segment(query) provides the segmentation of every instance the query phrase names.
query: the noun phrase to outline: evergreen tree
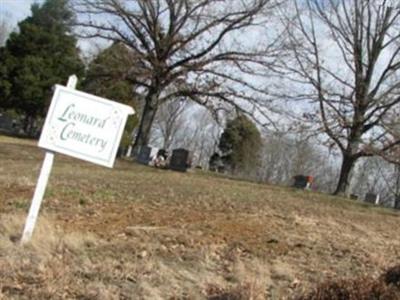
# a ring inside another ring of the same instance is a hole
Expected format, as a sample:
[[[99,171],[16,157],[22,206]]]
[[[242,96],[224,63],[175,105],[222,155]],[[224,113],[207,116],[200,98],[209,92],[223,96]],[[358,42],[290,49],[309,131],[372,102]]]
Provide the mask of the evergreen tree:
[[[138,107],[138,101],[133,92],[133,85],[127,78],[131,67],[130,67],[135,58],[130,50],[124,45],[120,43],[116,43],[100,52],[94,60],[89,65],[83,85],[83,89],[87,92],[102,97],[129,105],[135,108]],[[129,117],[125,129],[121,142],[121,148],[125,149],[131,144],[132,140],[131,136],[132,132],[138,123],[138,119],[137,114]]]
[[[0,104],[4,108],[12,108],[24,116],[24,128],[26,133],[31,134],[35,123],[39,118],[44,116],[51,99],[53,85],[65,83],[69,75],[74,74],[81,76],[84,70],[84,66],[79,56],[79,52],[76,46],[76,39],[72,36],[70,24],[74,15],[67,9],[67,0],[46,0],[42,6],[34,3],[31,7],[32,15],[18,24],[20,30],[11,34],[1,55],[1,59],[4,64],[4,69],[0,70],[0,86],[5,86],[9,83],[10,90],[4,97]]]
[[[83,85],[83,89],[87,92],[129,105],[134,105],[133,84],[127,79],[131,63],[134,58],[127,47],[119,43],[115,43],[98,54],[89,65]]]
[[[5,48],[0,48],[0,109],[3,108],[8,108],[10,105],[9,101],[9,97],[11,89],[11,84],[8,78],[8,71],[7,73],[8,67],[7,69],[8,62],[7,60],[8,58],[6,54]]]
[[[262,141],[260,133],[255,125],[245,115],[240,115],[232,120],[228,121],[225,129],[220,139],[219,148],[222,154],[222,158],[224,165],[230,169],[233,173],[242,172],[249,172],[258,164],[259,155],[258,155],[262,145]]]

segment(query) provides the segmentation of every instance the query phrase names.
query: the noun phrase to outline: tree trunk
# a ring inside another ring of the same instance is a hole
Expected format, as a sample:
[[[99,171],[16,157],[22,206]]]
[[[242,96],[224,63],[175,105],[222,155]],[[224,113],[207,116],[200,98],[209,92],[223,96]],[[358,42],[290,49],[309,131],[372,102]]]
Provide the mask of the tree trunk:
[[[333,194],[336,195],[345,195],[348,191],[350,180],[350,175],[356,161],[356,157],[347,154],[343,154],[343,159],[340,174],[339,180],[335,191]]]
[[[168,141],[164,141],[162,148],[168,151],[170,150],[170,142]]]
[[[394,202],[393,204],[395,209],[400,209],[400,165],[395,165],[395,170],[396,176],[394,194]]]
[[[170,150],[171,142],[171,133],[169,129],[170,128],[166,128],[165,135],[164,133],[163,140],[163,144],[162,148],[166,150]]]
[[[139,154],[141,147],[148,145],[150,138],[151,130],[155,117],[157,111],[156,98],[156,94],[152,94],[147,96],[144,108],[142,114],[138,130],[133,147],[133,155],[136,156]]]

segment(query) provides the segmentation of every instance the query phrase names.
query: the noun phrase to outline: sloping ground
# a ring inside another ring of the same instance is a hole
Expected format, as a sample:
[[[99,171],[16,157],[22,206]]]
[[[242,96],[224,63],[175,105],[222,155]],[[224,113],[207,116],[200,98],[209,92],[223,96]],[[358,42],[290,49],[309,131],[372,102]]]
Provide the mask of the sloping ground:
[[[31,244],[23,247],[17,243],[34,189],[44,153],[30,141],[0,137],[0,299],[223,299],[211,297],[230,291],[246,299],[289,299],[325,280],[340,278],[353,278],[366,275],[377,276],[384,269],[400,262],[399,213],[321,194],[294,190],[290,188],[264,185],[232,180],[203,172],[185,174],[142,166],[128,161],[118,161],[114,169],[110,170],[63,156],[57,155],[40,216],[40,221]]]

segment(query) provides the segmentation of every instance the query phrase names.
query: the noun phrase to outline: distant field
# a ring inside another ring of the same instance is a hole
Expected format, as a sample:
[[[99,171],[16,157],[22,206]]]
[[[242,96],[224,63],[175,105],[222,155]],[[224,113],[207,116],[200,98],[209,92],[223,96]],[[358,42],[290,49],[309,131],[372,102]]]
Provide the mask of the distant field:
[[[289,299],[325,280],[339,278],[352,278],[365,275],[377,276],[382,270],[400,261],[399,212],[375,207],[325,195],[286,188],[238,181],[202,172],[182,173],[151,168],[127,161],[118,161],[113,170],[57,155],[32,243],[22,248],[16,241],[21,232],[44,154],[33,141],[0,137],[0,299],[210,299],[225,292],[239,293],[245,299]]]

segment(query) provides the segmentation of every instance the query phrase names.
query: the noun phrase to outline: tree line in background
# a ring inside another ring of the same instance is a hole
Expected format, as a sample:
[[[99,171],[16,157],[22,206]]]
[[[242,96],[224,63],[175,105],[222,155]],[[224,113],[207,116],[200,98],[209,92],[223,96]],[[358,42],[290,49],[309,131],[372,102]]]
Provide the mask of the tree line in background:
[[[119,1],[115,0],[46,0],[43,5],[33,4],[31,16],[20,22],[17,30],[8,35],[10,28],[4,20],[0,23],[0,108],[21,117],[23,131],[32,136],[39,129],[46,112],[54,84],[66,82],[69,75],[75,73],[82,79],[79,89],[133,106],[139,112],[128,123],[123,142],[125,149],[131,145],[135,155],[143,145],[153,144],[169,150],[175,147],[187,148],[193,152],[195,165],[220,167],[234,175],[286,185],[295,174],[311,174],[316,178],[319,189],[336,194],[364,193],[378,189],[387,198],[399,199],[400,172],[396,164],[400,163],[400,128],[399,124],[400,94],[400,9],[388,1],[351,0],[345,1],[250,0],[246,1],[184,0]],[[84,61],[77,45],[77,38],[98,39],[109,41],[91,60]]]

